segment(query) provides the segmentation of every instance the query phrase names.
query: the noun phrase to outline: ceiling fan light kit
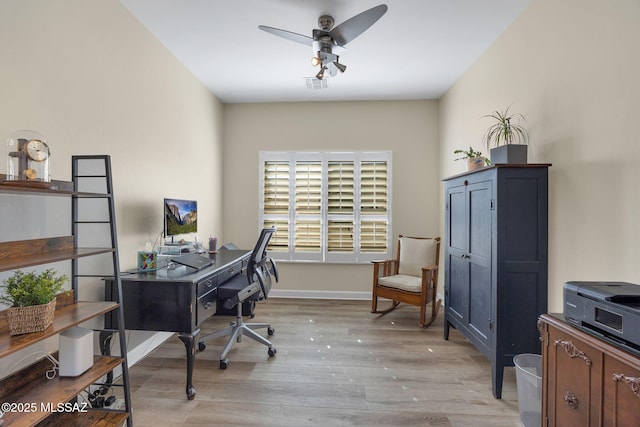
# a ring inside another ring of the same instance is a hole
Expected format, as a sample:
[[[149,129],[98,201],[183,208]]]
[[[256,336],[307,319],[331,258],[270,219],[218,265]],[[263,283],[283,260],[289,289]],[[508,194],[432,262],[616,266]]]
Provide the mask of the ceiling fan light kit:
[[[388,8],[386,4],[381,4],[352,17],[334,28],[334,17],[327,15],[322,15],[318,20],[319,29],[313,29],[311,37],[272,27],[262,25],[258,27],[264,31],[292,41],[311,46],[313,50],[313,56],[311,62],[313,66],[320,66],[320,71],[315,75],[318,80],[325,78],[325,72],[328,71],[330,76],[334,76],[339,72],[344,72],[347,67],[339,62],[339,55],[346,50],[344,46],[364,32],[383,16],[387,12]]]

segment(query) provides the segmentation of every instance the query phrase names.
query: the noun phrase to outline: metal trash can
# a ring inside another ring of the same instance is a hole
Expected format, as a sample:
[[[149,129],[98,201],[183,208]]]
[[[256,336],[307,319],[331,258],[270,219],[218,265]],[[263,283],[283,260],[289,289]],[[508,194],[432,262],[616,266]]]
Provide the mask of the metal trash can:
[[[516,373],[517,390],[519,411],[521,423],[526,427],[539,427],[541,424],[541,411],[542,407],[541,403],[542,383],[542,356],[535,354],[521,354],[514,357],[514,362]]]

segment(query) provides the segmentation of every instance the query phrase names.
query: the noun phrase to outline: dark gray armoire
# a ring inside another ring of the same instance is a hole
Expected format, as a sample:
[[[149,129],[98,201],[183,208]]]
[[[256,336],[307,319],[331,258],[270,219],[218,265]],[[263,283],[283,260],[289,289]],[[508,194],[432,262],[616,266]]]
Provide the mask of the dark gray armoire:
[[[491,361],[492,391],[495,398],[501,398],[504,366],[513,366],[513,357],[519,353],[541,353],[537,321],[538,317],[547,311],[548,237],[548,164],[500,164],[445,179],[445,315],[444,338],[448,339],[451,325],[457,329]]]

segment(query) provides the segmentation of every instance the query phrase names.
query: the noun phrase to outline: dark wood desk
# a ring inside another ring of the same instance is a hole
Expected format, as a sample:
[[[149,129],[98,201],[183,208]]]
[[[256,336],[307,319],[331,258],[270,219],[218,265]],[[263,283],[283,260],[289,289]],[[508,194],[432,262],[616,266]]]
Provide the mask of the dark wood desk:
[[[178,338],[184,343],[187,357],[187,373],[186,392],[189,400],[194,399],[196,391],[192,384],[193,371],[197,339],[200,332],[199,326],[204,321],[216,313],[217,287],[246,269],[251,254],[251,250],[230,250],[222,249],[218,253],[208,255],[214,261],[212,265],[199,271],[185,266],[178,266],[174,268],[162,268],[152,273],[137,273],[121,276],[125,330],[165,331],[178,333]],[[113,282],[107,279],[106,299],[114,301],[115,297]],[[117,328],[117,320],[115,316],[107,316],[105,320],[107,328]],[[105,349],[106,335],[101,348]]]

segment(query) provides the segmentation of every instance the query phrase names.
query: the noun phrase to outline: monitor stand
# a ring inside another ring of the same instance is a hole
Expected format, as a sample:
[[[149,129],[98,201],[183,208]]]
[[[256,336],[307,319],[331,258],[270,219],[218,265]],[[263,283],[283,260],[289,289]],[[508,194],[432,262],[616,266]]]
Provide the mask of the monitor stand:
[[[186,241],[183,239],[178,240],[180,241],[174,241],[174,237],[172,235],[171,237],[171,241],[169,242],[165,241],[164,244],[166,246],[183,246],[187,245],[188,246],[192,245],[192,242]]]

